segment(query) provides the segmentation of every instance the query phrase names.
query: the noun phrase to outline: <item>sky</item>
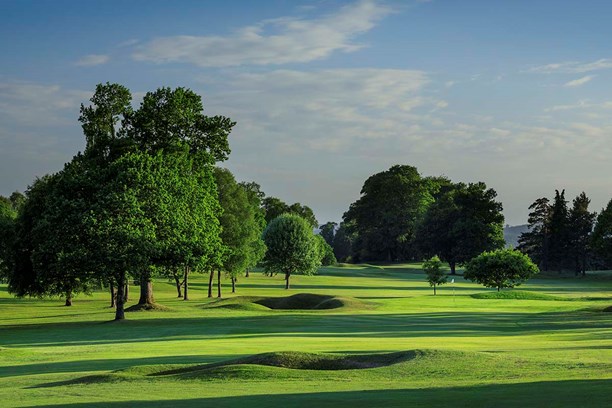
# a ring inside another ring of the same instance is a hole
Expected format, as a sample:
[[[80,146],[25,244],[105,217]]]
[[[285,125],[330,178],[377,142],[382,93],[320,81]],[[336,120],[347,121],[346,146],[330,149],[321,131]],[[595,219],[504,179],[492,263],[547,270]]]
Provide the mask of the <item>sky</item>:
[[[569,201],[584,190],[592,200],[592,210],[600,210],[612,197],[612,24],[612,1],[517,0],[509,1],[471,0],[356,0],[162,1],[150,0],[114,1],[51,1],[1,0],[0,9],[0,195],[23,190],[37,177],[58,171],[86,144],[78,120],[80,103],[86,103],[99,82],[117,82],[131,89],[137,106],[144,93],[164,86],[189,88],[202,96],[206,115],[225,115],[238,123],[230,136],[231,156],[222,166],[229,168],[239,180],[258,182],[267,195],[311,206],[320,222],[339,221],[369,176],[399,164],[414,165],[424,177],[444,175],[457,182],[484,182],[497,191],[508,225],[526,223],[529,205],[540,196],[554,197],[554,189],[565,189]]]

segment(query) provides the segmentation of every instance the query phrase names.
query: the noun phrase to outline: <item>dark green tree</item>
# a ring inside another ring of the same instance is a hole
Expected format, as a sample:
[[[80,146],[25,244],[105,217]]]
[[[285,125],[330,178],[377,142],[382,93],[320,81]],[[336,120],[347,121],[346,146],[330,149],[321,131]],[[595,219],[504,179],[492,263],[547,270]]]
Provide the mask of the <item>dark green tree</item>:
[[[593,250],[606,264],[607,268],[612,268],[612,200],[610,200],[605,208],[599,213],[591,238],[591,245]]]
[[[536,200],[529,208],[531,211],[528,217],[529,230],[521,234],[518,239],[519,243],[517,249],[526,254],[544,271],[548,271],[550,254],[549,248],[550,234],[550,227],[551,208],[549,199],[545,197]]]
[[[334,238],[338,224],[335,222],[328,222],[319,226],[320,232],[320,234],[325,240],[329,245],[333,245]]]
[[[344,223],[340,223],[333,240],[333,249],[335,257],[338,261],[345,262],[350,259],[352,251],[352,242],[351,237]]]
[[[550,267],[554,270],[560,271],[569,265],[570,261],[569,256],[569,233],[569,215],[564,189],[560,192],[556,189],[555,197],[551,206],[551,214],[549,224],[549,245]]]
[[[589,211],[589,205],[591,201],[583,192],[573,200],[573,204],[568,216],[569,232],[569,254],[573,261],[575,270],[575,274],[585,276],[590,256],[590,238],[597,214]]]
[[[391,261],[414,258],[417,253],[414,242],[417,227],[420,223],[428,207],[434,200],[433,194],[437,188],[432,179],[422,178],[415,167],[403,165],[395,165],[388,170],[369,177],[365,182],[361,191],[361,197],[355,202],[351,204],[349,210],[343,215],[345,226],[349,228],[349,233],[355,234],[356,238],[353,244],[353,252],[356,258],[386,261]]]
[[[495,288],[499,291],[503,288],[512,288],[519,285],[533,276],[539,273],[539,269],[531,260],[528,256],[517,250],[505,248],[488,252],[484,252],[473,259],[467,264],[464,273],[464,278],[481,284],[490,288]]]
[[[10,199],[0,196],[0,282],[6,281],[13,262],[13,248],[15,236],[15,220],[17,216],[17,212],[14,207],[13,203]]]
[[[262,206],[262,200],[265,196],[258,183],[253,182],[241,182],[240,184],[244,189],[250,204],[253,209],[258,231],[256,238],[250,243],[250,247],[246,272],[245,276],[249,278],[249,273],[264,257],[266,249],[265,245],[261,237],[267,224],[265,218],[265,212]]]
[[[267,250],[263,263],[264,268],[267,273],[273,275],[280,273],[284,274],[286,283],[285,290],[290,288],[290,278],[292,274],[313,275],[320,265],[319,253],[315,237],[312,230],[311,224],[300,216],[293,214],[283,214],[270,222],[264,232],[263,237]]]
[[[502,204],[496,201],[497,193],[481,182],[468,184],[460,183],[456,184],[442,193],[435,203],[430,206],[418,231],[418,241],[424,253],[429,255],[436,254],[443,260],[449,263],[451,274],[455,274],[457,265],[466,263],[481,252],[501,248],[505,245],[503,234],[504,218],[502,212]]]

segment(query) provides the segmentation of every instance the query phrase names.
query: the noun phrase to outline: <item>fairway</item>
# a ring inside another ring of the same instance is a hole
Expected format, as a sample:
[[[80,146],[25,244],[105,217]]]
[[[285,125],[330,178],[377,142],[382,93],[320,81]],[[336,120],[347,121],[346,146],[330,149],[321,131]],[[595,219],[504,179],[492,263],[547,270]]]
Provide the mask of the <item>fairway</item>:
[[[156,301],[169,310],[128,312],[125,321],[114,322],[107,292],[77,296],[72,307],[64,307],[61,299],[14,299],[0,286],[0,400],[3,407],[41,406],[56,407],[133,407],[180,406],[251,407],[268,406],[307,407],[442,406],[612,406],[612,313],[603,310],[612,305],[612,275],[608,272],[590,272],[585,279],[546,277],[534,279],[515,290],[505,290],[501,294],[455,277],[455,284],[441,285],[435,298],[417,263],[389,266],[349,265],[321,268],[317,276],[292,276],[292,289],[284,291],[282,276],[268,277],[257,271],[237,282],[237,293],[232,296],[228,282],[224,286],[224,300],[206,299],[207,276],[192,275],[189,302],[177,299],[174,284],[159,278],[154,285]],[[320,295],[308,310],[269,308],[264,304],[298,304],[285,299],[272,302],[265,299],[306,293]],[[133,286],[129,305],[135,304],[138,288]],[[335,300],[331,308],[316,305]]]

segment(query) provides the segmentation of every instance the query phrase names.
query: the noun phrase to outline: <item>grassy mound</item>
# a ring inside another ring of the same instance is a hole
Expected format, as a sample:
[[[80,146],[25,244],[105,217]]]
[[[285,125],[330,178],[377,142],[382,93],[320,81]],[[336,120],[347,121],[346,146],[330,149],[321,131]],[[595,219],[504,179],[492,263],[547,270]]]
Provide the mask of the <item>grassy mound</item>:
[[[489,292],[473,294],[471,296],[472,298],[481,299],[502,299],[525,300],[536,300],[557,301],[572,300],[568,298],[544,294],[535,292],[523,291],[502,291],[500,292]]]
[[[243,358],[217,363],[179,368],[148,374],[155,376],[184,374],[197,372],[201,373],[210,370],[222,368],[233,368],[246,365],[265,366],[298,370],[328,370],[326,371],[365,369],[383,367],[407,361],[414,358],[417,354],[415,350],[400,352],[381,354],[334,355],[300,352],[277,352],[258,354]]]
[[[260,297],[244,296],[225,299],[215,301],[204,306],[204,308],[221,308],[237,310],[248,310],[257,311],[273,309],[274,310],[326,310],[343,308],[360,309],[371,307],[371,304],[355,298],[302,293],[286,297]]]
[[[603,312],[605,312],[612,313],[612,306],[609,306],[605,308],[604,307]]]
[[[151,304],[145,304],[141,305],[139,304],[133,305],[125,309],[125,312],[129,312],[150,311],[171,311],[172,309],[168,307],[155,303]]]
[[[287,310],[325,310],[342,308],[347,307],[356,308],[365,307],[366,303],[355,298],[339,297],[324,295],[302,293],[286,297],[273,298],[263,298],[254,302],[255,303],[266,307],[270,309]]]

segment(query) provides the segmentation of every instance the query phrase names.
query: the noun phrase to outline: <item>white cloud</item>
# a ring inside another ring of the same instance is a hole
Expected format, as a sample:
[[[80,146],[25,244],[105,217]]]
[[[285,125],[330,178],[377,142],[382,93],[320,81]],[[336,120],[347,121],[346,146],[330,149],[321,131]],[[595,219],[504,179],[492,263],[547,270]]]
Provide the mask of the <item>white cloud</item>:
[[[106,63],[110,60],[110,56],[101,54],[91,54],[81,57],[76,63],[77,66],[87,66],[85,67],[101,65]]]
[[[588,75],[565,83],[564,86],[567,87],[576,87],[581,86],[592,80],[595,77],[591,75]]]
[[[587,63],[578,62],[574,61],[549,64],[530,68],[527,72],[547,74],[558,73],[574,74],[581,73],[585,73],[599,70],[612,69],[612,59],[601,59],[596,61]]]
[[[176,62],[193,64],[203,67],[219,67],[236,66],[249,64],[260,65],[282,64],[313,61],[327,57],[336,51],[354,52],[363,46],[354,42],[355,37],[372,29],[378,21],[391,12],[390,8],[374,0],[363,0],[357,3],[344,6],[335,13],[315,19],[282,18],[264,21],[257,25],[244,27],[232,35],[224,37],[220,36],[178,36],[158,38],[140,46],[132,56],[136,60],[160,63]]]

